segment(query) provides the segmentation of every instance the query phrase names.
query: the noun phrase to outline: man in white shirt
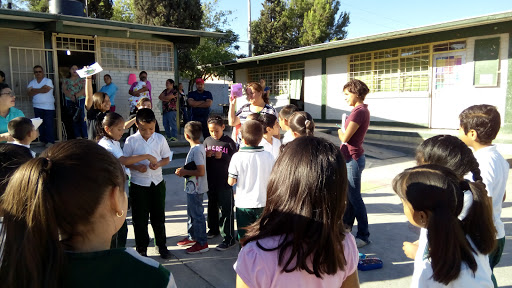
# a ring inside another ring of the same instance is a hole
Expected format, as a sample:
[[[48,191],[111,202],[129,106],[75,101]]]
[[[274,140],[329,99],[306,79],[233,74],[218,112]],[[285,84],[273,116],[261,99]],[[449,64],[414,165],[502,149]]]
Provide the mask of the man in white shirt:
[[[32,97],[35,117],[43,118],[43,122],[39,127],[39,141],[48,147],[55,143],[55,118],[56,116],[54,103],[55,101],[53,94],[53,89],[54,87],[51,79],[46,78],[42,66],[36,65],[33,69],[35,78],[31,81],[27,87],[29,96]]]

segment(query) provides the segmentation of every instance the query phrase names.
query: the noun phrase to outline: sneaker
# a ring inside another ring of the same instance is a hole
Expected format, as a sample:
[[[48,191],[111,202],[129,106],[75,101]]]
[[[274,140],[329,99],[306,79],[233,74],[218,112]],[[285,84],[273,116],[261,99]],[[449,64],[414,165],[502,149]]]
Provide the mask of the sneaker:
[[[144,257],[147,257],[147,251],[146,249],[138,248],[136,250],[139,254],[140,255]]]
[[[177,243],[178,246],[190,246],[196,244],[196,241],[195,240],[191,240],[187,237],[185,237],[185,238],[178,242]]]
[[[220,251],[224,251],[234,246],[235,246],[235,242],[234,242],[231,244],[225,243],[227,242],[223,242],[219,244],[216,248],[216,250]]]
[[[171,254],[169,250],[168,250],[166,246],[161,246],[163,247],[159,247],[158,250],[159,253],[161,258],[166,259],[167,259],[171,258]]]
[[[189,254],[194,254],[203,253],[209,251],[209,248],[207,243],[206,243],[203,245],[197,242],[196,244],[195,244],[191,247],[186,249],[186,252]]]
[[[366,241],[363,240],[359,238],[355,238],[355,243],[356,241],[357,248],[360,248],[365,246],[371,243],[371,241],[370,240]]]
[[[207,237],[209,239],[211,239],[219,235],[219,233],[214,233],[210,230],[209,232],[208,230]]]
[[[178,139],[174,137],[172,137],[171,136],[170,141],[174,142],[179,140]]]

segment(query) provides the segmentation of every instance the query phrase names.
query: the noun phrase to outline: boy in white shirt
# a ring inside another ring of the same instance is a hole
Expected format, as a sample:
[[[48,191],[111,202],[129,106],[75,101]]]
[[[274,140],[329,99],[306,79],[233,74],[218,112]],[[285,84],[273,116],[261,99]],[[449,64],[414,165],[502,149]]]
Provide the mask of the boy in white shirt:
[[[492,270],[499,262],[504,249],[505,239],[505,232],[504,225],[501,219],[502,204],[505,200],[505,191],[509,168],[509,164],[496,149],[492,142],[496,137],[500,129],[501,123],[500,115],[495,106],[482,104],[472,106],[464,110],[459,116],[460,122],[459,137],[463,142],[474,150],[474,155],[479,164],[480,171],[489,196],[492,200],[494,224],[497,232],[496,238],[497,242],[496,250],[489,254],[489,261]],[[495,287],[498,287],[493,273],[492,278]]]
[[[279,115],[279,124],[282,130],[285,131],[284,138],[283,136],[282,143],[283,145],[293,140],[294,138],[289,126],[288,121],[291,116],[294,112],[299,111],[298,107],[292,104],[290,104],[285,106],[280,110]]]
[[[166,242],[165,219],[165,203],[166,189],[162,174],[162,167],[166,165],[170,162],[171,152],[164,136],[155,132],[155,125],[156,121],[154,113],[151,109],[144,108],[139,110],[136,115],[136,124],[138,128],[138,132],[127,138],[123,150],[124,156],[129,157],[135,155],[149,154],[155,157],[159,161],[152,165],[148,160],[144,160],[132,165],[126,166],[131,170],[130,186],[129,190],[132,208],[133,225],[135,234],[136,249],[139,254],[143,256],[147,256],[147,248],[149,244],[149,236],[147,231],[148,219],[151,218],[151,223],[155,236],[155,243],[162,258],[166,259],[170,257],[170,253],[167,248]]]
[[[254,223],[260,216],[266,204],[267,195],[266,190],[270,175],[274,162],[274,156],[269,152],[264,150],[263,146],[258,146],[263,137],[263,125],[255,120],[247,120],[242,126],[241,130],[243,146],[239,151],[233,155],[228,170],[228,184],[232,186],[237,184],[235,199],[238,241],[245,236],[246,231],[245,227]]]
[[[36,153],[30,150],[30,143],[36,139],[39,135],[38,132],[30,119],[25,117],[18,117],[11,120],[8,124],[8,131],[10,136],[16,140],[12,143],[18,145],[28,148],[33,158],[36,156]]]

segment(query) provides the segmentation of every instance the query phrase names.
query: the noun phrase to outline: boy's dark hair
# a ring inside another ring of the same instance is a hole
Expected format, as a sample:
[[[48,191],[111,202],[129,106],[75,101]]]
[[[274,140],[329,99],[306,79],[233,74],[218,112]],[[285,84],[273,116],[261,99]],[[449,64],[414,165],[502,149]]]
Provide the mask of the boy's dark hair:
[[[267,132],[267,128],[271,128],[272,129],[276,123],[277,119],[276,115],[264,113],[266,114],[260,114],[257,120],[259,122],[263,125],[264,133],[265,135]]]
[[[143,109],[139,109],[136,113],[136,123],[140,124],[141,122],[148,123],[156,122],[156,120],[154,112],[150,109],[146,108],[141,108]]]
[[[10,177],[16,170],[20,166],[24,163],[32,159],[32,155],[29,149],[25,147],[18,145],[6,143],[0,143],[0,196],[2,196],[7,186]]]
[[[224,121],[221,116],[217,115],[211,115],[208,117],[207,124],[213,124],[217,125],[221,127],[224,125]]]
[[[280,110],[279,115],[282,119],[289,120],[292,114],[300,110],[298,108],[297,106],[293,104],[290,104],[285,106]]]
[[[246,120],[254,120],[259,121],[261,114],[259,113],[251,113],[253,114],[249,114],[246,118]]]
[[[352,79],[344,85],[343,90],[343,92],[346,88],[350,93],[356,94],[358,98],[364,101],[366,96],[369,92],[369,88],[368,87],[363,81],[356,79]]]
[[[495,106],[484,104],[471,106],[462,111],[459,116],[460,122],[460,127],[463,128],[465,135],[471,130],[475,130],[477,134],[477,142],[483,144],[491,144],[496,137],[500,129],[501,123],[501,117]]]
[[[185,135],[186,133],[193,141],[197,141],[201,139],[200,138],[202,134],[202,126],[201,122],[197,121],[188,121],[184,128]]]
[[[8,131],[11,136],[15,139],[19,141],[23,140],[34,130],[34,126],[32,122],[29,118],[23,117],[17,117],[8,122]]]
[[[345,256],[346,248],[341,244],[346,236],[341,220],[345,211],[348,185],[345,161],[339,148],[329,141],[321,138],[313,137],[300,137],[287,144],[276,161],[267,186],[267,203],[261,216],[255,223],[248,227],[246,237],[240,241],[242,246],[269,237],[278,236],[279,241],[274,245],[260,248],[265,251],[276,251],[280,256],[278,260],[279,268],[283,273],[305,270],[308,274],[321,278],[326,275],[334,275],[345,268],[348,262]],[[309,157],[296,157],[303,154]]]
[[[96,138],[96,140],[100,140],[104,137],[106,137],[113,140],[111,136],[106,132],[105,127],[112,127],[118,124],[119,123],[124,123],[124,119],[120,114],[113,112],[107,112],[101,122],[101,126],[97,128],[98,132]]]
[[[242,125],[241,129],[241,132],[242,138],[247,146],[255,147],[258,146],[262,139],[264,134],[263,125],[259,122],[255,120],[248,120]]]
[[[5,79],[5,73],[4,72],[0,70],[0,77],[1,77]]]

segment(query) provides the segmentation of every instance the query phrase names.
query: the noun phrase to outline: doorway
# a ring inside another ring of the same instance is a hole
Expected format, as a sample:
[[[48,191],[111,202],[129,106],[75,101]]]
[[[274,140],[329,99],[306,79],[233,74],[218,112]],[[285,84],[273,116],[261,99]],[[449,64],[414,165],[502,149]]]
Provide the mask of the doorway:
[[[294,70],[290,71],[290,104],[294,104],[298,107],[300,111],[304,111],[304,70]]]

